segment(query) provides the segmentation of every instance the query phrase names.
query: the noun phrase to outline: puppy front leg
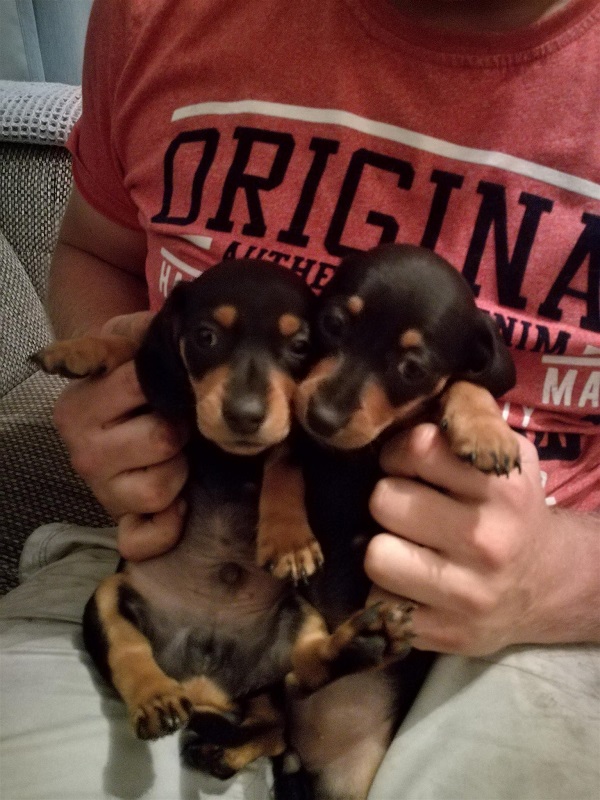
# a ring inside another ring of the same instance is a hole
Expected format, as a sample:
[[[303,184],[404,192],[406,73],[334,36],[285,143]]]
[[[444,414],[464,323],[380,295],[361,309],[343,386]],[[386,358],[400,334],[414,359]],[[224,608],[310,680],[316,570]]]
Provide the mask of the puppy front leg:
[[[304,482],[301,468],[292,462],[289,448],[284,445],[273,449],[265,464],[259,506],[259,516],[257,538],[257,563],[261,566],[268,566],[275,577],[282,579],[291,577],[294,583],[308,578],[323,565],[323,557],[320,545],[313,534],[308,522],[305,504]]]
[[[69,378],[97,377],[111,372],[123,363],[133,359],[138,349],[138,343],[125,336],[114,334],[99,336],[85,336],[55,341],[31,356],[31,360],[47,373],[56,374]]]
[[[456,381],[443,394],[441,400],[440,426],[446,433],[453,452],[461,458],[470,462],[482,471],[508,475],[513,468],[520,469],[520,457],[518,441],[514,433],[503,418],[495,399],[488,390],[481,386],[464,381]]]

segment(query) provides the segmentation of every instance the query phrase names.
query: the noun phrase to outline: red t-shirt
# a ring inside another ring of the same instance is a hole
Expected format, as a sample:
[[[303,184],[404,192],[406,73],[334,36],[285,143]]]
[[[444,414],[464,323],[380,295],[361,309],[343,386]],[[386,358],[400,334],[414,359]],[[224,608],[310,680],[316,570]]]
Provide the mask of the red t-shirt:
[[[393,240],[424,244],[444,256],[467,277],[480,305],[495,317],[517,364],[518,384],[502,404],[510,423],[534,439],[541,455],[549,502],[584,509],[600,509],[600,1],[579,0],[535,26],[513,34],[474,37],[435,33],[413,26],[393,9],[391,0],[176,0],[95,0],[87,43],[83,115],[70,141],[77,187],[94,208],[121,225],[145,230],[149,244],[146,271],[152,308],[157,308],[176,281],[189,278],[226,257],[264,257],[300,273],[316,291],[324,285],[345,253]]]

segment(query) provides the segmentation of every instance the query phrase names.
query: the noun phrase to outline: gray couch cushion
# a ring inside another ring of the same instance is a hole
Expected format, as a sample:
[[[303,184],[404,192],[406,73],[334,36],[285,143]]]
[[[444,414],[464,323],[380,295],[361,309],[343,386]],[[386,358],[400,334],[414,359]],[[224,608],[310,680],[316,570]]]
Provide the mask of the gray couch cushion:
[[[54,427],[51,417],[54,401],[66,382],[54,376],[48,376],[38,371],[17,386],[0,400],[0,594],[17,585],[18,560],[25,538],[40,524],[57,521],[67,521],[85,525],[104,526],[112,523],[85,485],[72,471],[66,451]]]
[[[39,297],[44,299],[50,261],[57,239],[59,223],[64,211],[71,188],[70,155],[66,148],[8,143],[0,145],[0,173],[2,177],[2,196],[0,200],[0,230],[11,245],[26,271]]]
[[[42,304],[29,277],[13,249],[0,230],[0,279],[2,283],[2,300],[0,307],[0,396],[3,396],[33,373],[35,368],[27,361],[27,356],[46,344],[51,338],[51,333]]]

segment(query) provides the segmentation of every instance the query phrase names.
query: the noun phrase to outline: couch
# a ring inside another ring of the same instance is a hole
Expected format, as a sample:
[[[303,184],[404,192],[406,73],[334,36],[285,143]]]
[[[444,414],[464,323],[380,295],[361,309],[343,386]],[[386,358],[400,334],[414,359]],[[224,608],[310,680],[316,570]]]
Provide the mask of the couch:
[[[111,523],[83,482],[72,472],[67,454],[52,424],[52,405],[65,383],[61,379],[43,374],[28,361],[28,356],[50,340],[51,332],[44,310],[44,300],[49,264],[71,184],[70,156],[64,144],[81,110],[80,88],[61,84],[0,81],[0,482],[0,595],[18,584],[18,560],[25,538],[40,524],[63,521],[100,527]]]

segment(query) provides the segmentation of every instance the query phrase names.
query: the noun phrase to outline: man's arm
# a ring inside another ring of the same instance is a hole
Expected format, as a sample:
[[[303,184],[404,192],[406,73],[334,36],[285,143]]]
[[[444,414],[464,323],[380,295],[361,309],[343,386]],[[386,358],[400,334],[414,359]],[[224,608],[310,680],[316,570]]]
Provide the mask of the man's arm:
[[[520,437],[522,472],[513,471],[509,478],[483,474],[452,455],[442,434],[434,425],[423,425],[389,443],[382,455],[382,465],[388,476],[379,483],[370,502],[373,515],[387,532],[373,538],[366,556],[365,569],[378,588],[417,602],[413,617],[417,648],[467,655],[487,655],[513,644],[538,644],[600,642],[600,516],[550,508],[545,503],[536,448],[527,439]]]
[[[66,209],[51,266],[47,304],[51,322],[57,338],[63,338],[99,330],[106,321],[115,316],[147,309],[148,304],[144,270],[146,250],[146,238],[143,232],[122,227],[104,217],[86,202],[74,187]]]
[[[120,536],[119,549],[124,557],[134,559],[156,555],[172,546],[177,540],[181,527],[183,507],[177,499],[187,477],[187,463],[181,451],[187,435],[155,414],[138,412],[146,403],[136,377],[133,362],[128,362],[105,377],[71,382],[57,400],[54,416],[55,423],[68,449],[74,468],[86,481],[99,501],[116,520],[126,514],[154,514],[143,537]],[[144,273],[146,242],[144,233],[119,226],[93,209],[75,189],[67,207],[52,265],[49,285],[48,306],[51,321],[58,338],[100,331],[122,333],[135,338],[141,336],[150,319]]]

